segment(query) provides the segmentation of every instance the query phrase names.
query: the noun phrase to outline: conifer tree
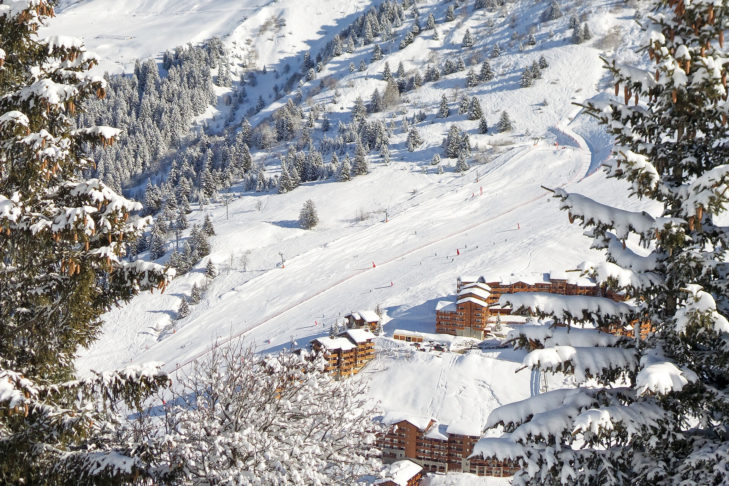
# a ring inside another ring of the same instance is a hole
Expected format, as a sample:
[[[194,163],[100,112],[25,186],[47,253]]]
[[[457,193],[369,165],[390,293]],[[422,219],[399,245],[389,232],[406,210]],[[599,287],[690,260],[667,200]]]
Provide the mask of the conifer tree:
[[[458,156],[458,157],[455,169],[457,171],[462,173],[469,169],[469,165],[466,159],[466,155],[465,151],[461,151]]]
[[[383,57],[383,53],[381,48],[379,44],[375,44],[373,51],[372,61],[378,61],[382,59]]]
[[[5,2],[0,6],[0,254],[0,430],[0,484],[27,484],[120,483],[150,476],[146,446],[123,432],[119,408],[137,409],[142,400],[168,381],[165,375],[153,369],[130,368],[75,380],[74,360],[80,348],[89,346],[100,333],[101,315],[117,303],[131,299],[141,288],[165,287],[168,277],[160,266],[140,261],[123,261],[129,242],[135,241],[151,220],[134,215],[142,206],[119,195],[97,179],[85,180],[83,174],[93,171],[93,163],[85,147],[110,145],[121,134],[114,128],[77,126],[73,118],[92,96],[104,97],[107,82],[87,74],[96,62],[80,44],[60,36],[42,40],[36,32],[53,14],[53,3],[44,0]]]
[[[433,157],[431,161],[431,165],[436,166],[437,166],[441,163],[441,159],[440,155],[436,153]]]
[[[465,48],[469,48],[473,46],[474,42],[474,40],[472,34],[471,34],[469,29],[466,29],[466,31],[462,40],[462,47]]]
[[[300,226],[304,229],[311,229],[317,225],[319,221],[318,215],[313,201],[309,198],[304,204],[300,212],[299,218],[299,222]]]
[[[454,20],[455,20],[455,12],[454,7],[453,5],[449,5],[446,13],[445,20],[446,22],[450,22]]]
[[[729,200],[726,189],[729,178],[729,147],[726,143],[726,52],[723,39],[729,12],[713,3],[656,2],[645,50],[654,64],[647,73],[612,61],[606,64],[615,82],[615,98],[600,104],[588,103],[585,108],[615,137],[614,157],[606,162],[607,175],[626,182],[626,199],[644,198],[652,202],[649,212],[620,209],[562,189],[554,190],[562,209],[567,210],[570,221],[578,220],[593,239],[592,247],[603,250],[607,261],[582,267],[598,284],[626,299],[606,305],[605,298],[560,299],[556,302],[509,298],[511,303],[567,323],[593,322],[602,330],[616,329],[632,338],[622,339],[594,330],[581,335],[579,346],[563,347],[557,360],[540,363],[534,351],[525,358],[530,367],[573,374],[578,383],[593,377],[591,386],[550,391],[549,401],[537,397],[519,405],[528,415],[497,408],[494,414],[512,435],[499,443],[483,438],[476,450],[487,457],[499,456],[510,443],[516,446],[508,451],[519,456],[522,469],[514,484],[534,483],[545,484],[725,484],[729,467],[729,409],[726,397],[729,374],[728,269],[724,255],[729,233],[721,216]],[[563,339],[538,339],[530,344],[546,357]],[[534,409],[534,399],[547,406]]]
[[[405,76],[405,72],[403,63],[400,61],[397,69],[396,74],[398,78],[404,78]]]
[[[205,217],[202,228],[202,230],[206,236],[214,236],[215,234],[214,228],[211,220],[209,214],[206,214]]]
[[[423,144],[423,140],[416,128],[412,127],[409,132],[406,142],[408,151],[412,152],[419,146]]]
[[[183,319],[188,316],[189,316],[191,311],[189,305],[189,304],[186,298],[183,298],[179,307],[177,313],[176,319],[179,320]]]
[[[479,125],[479,133],[483,134],[487,134],[488,132],[488,125],[486,120],[483,116],[480,118]]]
[[[494,78],[494,74],[489,62],[486,59],[482,64],[479,76],[480,81],[484,82],[492,80]]]
[[[449,114],[449,110],[447,96],[446,98],[445,92],[442,96],[438,113],[438,117],[441,118],[447,118]]]
[[[478,77],[473,69],[469,69],[466,76],[466,87],[474,87],[478,85],[479,81]]]
[[[477,97],[473,96],[471,99],[469,109],[468,116],[469,120],[478,120],[482,118],[483,114],[481,106],[479,101]]]
[[[355,151],[354,172],[355,175],[366,175],[369,171],[368,164],[366,158],[366,153],[364,147],[358,139]]]
[[[504,132],[513,130],[513,124],[507,112],[503,111],[500,117],[499,121],[497,125],[497,130],[500,132]]]
[[[542,69],[542,70],[547,68],[548,67],[548,63],[543,55],[539,58],[538,62],[539,68]]]
[[[429,13],[426,23],[426,28],[427,30],[431,30],[435,29],[435,19],[432,13]]]
[[[351,164],[350,159],[347,154],[339,167],[337,175],[337,181],[347,181],[351,180]]]
[[[459,104],[459,114],[467,114],[469,110],[470,106],[470,101],[466,94],[463,94],[460,99]]]
[[[390,81],[392,80],[392,76],[388,61],[387,63],[386,61],[385,66],[383,72],[383,80],[386,81]]]
[[[217,268],[214,264],[211,259],[208,259],[206,266],[205,276],[209,279],[214,279],[218,274]]]
[[[195,283],[192,288],[191,290],[191,294],[189,300],[190,303],[194,305],[200,303],[202,299],[203,292],[201,288]]]

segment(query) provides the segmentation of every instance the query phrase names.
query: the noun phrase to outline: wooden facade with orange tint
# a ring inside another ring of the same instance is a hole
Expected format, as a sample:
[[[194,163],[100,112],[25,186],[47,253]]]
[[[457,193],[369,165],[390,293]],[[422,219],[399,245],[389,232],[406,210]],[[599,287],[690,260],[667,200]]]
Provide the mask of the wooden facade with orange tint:
[[[477,436],[448,432],[448,427],[430,420],[428,424],[416,425],[407,420],[401,420],[391,425],[387,432],[378,438],[378,446],[382,451],[383,462],[388,463],[404,459],[408,459],[420,465],[428,472],[464,472],[484,476],[512,476],[518,469],[515,463],[508,461],[498,461],[493,459],[469,458],[476,443],[481,438]]]
[[[368,329],[356,329],[346,331],[332,337],[315,339],[312,343],[312,349],[316,352],[323,354],[327,362],[325,371],[340,377],[350,376],[357,373],[369,362],[375,357],[374,336]]]

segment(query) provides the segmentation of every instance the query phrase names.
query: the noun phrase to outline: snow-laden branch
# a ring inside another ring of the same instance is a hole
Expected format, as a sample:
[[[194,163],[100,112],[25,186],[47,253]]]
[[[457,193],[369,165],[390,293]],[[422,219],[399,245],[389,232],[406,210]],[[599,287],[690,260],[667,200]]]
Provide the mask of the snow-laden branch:
[[[547,348],[534,350],[524,357],[522,364],[527,367],[556,372],[572,372],[577,382],[583,382],[592,377],[597,377],[602,374],[612,371],[619,372],[625,370],[633,370],[638,368],[638,358],[635,349],[616,347],[588,347],[554,346]]]
[[[507,341],[524,339],[541,343],[544,346],[569,346],[588,347],[599,346],[603,347],[608,346],[613,346],[618,342],[620,338],[608,333],[595,329],[584,329],[572,327],[541,325],[522,325],[510,331],[507,336]]]
[[[563,295],[539,292],[522,292],[514,294],[505,294],[500,297],[499,304],[503,306],[510,305],[516,310],[523,309],[536,314],[553,316],[568,321],[576,320],[591,321],[601,318],[627,319],[637,311],[636,307],[624,302],[618,302],[609,298],[579,295]]]
[[[571,218],[580,218],[585,226],[595,226],[607,230],[613,230],[618,238],[625,240],[631,232],[637,233],[647,239],[651,239],[656,229],[662,229],[665,225],[679,223],[684,221],[673,218],[656,218],[644,211],[636,212],[621,209],[600,203],[583,195],[568,193],[563,189],[554,189],[555,197],[562,199],[561,208],[568,210]]]

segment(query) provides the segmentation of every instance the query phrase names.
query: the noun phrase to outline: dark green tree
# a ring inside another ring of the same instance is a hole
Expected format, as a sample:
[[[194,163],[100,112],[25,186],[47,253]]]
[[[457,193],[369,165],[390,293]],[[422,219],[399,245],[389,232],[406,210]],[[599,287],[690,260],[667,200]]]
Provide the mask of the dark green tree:
[[[94,167],[87,147],[111,145],[121,133],[114,128],[76,126],[75,118],[89,98],[105,96],[106,82],[87,73],[96,62],[79,43],[60,37],[41,39],[36,32],[53,14],[53,3],[41,0],[0,4],[0,292],[0,482],[4,484],[115,484],[151,475],[146,465],[150,452],[146,446],[124,432],[122,409],[138,408],[144,398],[168,381],[157,369],[132,368],[75,380],[74,360],[81,348],[89,346],[97,337],[102,326],[101,315],[117,303],[131,299],[141,288],[164,287],[169,279],[162,267],[144,261],[125,262],[128,242],[134,242],[151,220],[135,215],[143,206],[120,196],[97,179],[83,179]]]

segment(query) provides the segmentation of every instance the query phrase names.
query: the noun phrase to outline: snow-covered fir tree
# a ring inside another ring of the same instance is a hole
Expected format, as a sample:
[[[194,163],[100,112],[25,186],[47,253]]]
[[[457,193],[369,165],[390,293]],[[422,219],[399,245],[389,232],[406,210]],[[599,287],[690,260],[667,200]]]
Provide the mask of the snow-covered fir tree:
[[[465,33],[462,40],[462,47],[464,48],[468,48],[472,47],[474,43],[474,39],[469,29],[466,29]]]
[[[208,259],[206,266],[205,274],[206,278],[213,280],[218,274],[217,268],[210,258]]]
[[[304,229],[311,229],[317,225],[319,221],[318,214],[315,206],[313,201],[309,198],[304,204],[301,209],[299,216],[299,222],[300,226]]]
[[[446,118],[449,116],[449,112],[450,112],[448,104],[448,100],[445,93],[444,93],[441,98],[439,109],[437,116],[440,118]]]
[[[188,302],[186,298],[183,298],[178,309],[176,317],[177,320],[181,320],[190,315],[191,310]]]
[[[76,380],[73,362],[80,348],[89,346],[99,334],[102,314],[114,305],[135,295],[142,288],[164,288],[169,277],[160,266],[142,261],[125,262],[127,247],[151,221],[137,216],[142,204],[125,199],[99,180],[82,178],[94,168],[86,147],[108,146],[118,138],[121,131],[108,127],[77,125],[74,119],[92,97],[104,97],[107,86],[105,80],[87,74],[96,62],[79,41],[63,37],[41,38],[35,33],[53,14],[53,2],[42,0],[6,2],[0,5],[0,255],[0,453],[0,483],[45,485],[79,483],[116,484],[150,477],[148,447],[125,429],[123,411],[138,410],[139,403],[167,382],[167,377],[154,366],[127,368]]]
[[[504,438],[482,439],[475,450],[488,457],[516,456],[523,467],[514,480],[515,484],[725,484],[729,475],[729,400],[729,320],[727,248],[729,234],[720,217],[729,201],[727,194],[729,146],[726,141],[726,52],[723,39],[729,12],[713,3],[656,2],[645,50],[654,64],[648,73],[612,60],[607,66],[614,78],[616,98],[600,103],[588,103],[585,108],[602,123],[615,138],[614,157],[604,165],[608,175],[626,182],[628,197],[651,199],[653,210],[637,212],[606,205],[562,189],[554,190],[562,209],[568,211],[570,221],[579,220],[597,249],[605,251],[606,261],[583,265],[582,269],[608,291],[623,296],[618,302],[601,297],[550,296],[537,302],[537,295],[519,294],[506,299],[516,308],[527,308],[565,324],[595,323],[597,330],[579,330],[579,343],[566,332],[559,339],[530,336],[528,330],[516,337],[523,344],[532,337],[531,350],[524,360],[527,367],[572,374],[581,387],[574,389],[558,389],[526,401],[501,407],[492,413],[487,425],[503,424],[508,433]],[[617,329],[631,337],[621,338],[599,331]]]
[[[497,124],[496,129],[500,132],[504,132],[513,130],[513,123],[510,117],[506,111],[503,111]]]
[[[479,101],[477,97],[473,96],[470,101],[468,115],[469,120],[480,120],[483,116],[483,112]]]

